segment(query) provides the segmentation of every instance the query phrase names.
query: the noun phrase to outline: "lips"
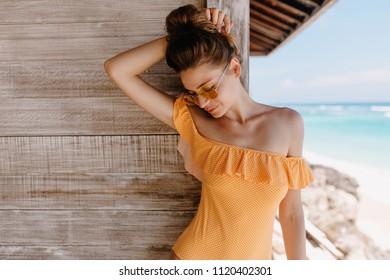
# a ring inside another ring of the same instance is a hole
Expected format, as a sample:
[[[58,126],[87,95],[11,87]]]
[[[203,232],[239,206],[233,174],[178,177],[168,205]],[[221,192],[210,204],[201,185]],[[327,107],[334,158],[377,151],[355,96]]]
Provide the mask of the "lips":
[[[215,112],[215,110],[218,106],[215,107],[210,109],[206,109],[207,112],[212,113],[214,110]]]

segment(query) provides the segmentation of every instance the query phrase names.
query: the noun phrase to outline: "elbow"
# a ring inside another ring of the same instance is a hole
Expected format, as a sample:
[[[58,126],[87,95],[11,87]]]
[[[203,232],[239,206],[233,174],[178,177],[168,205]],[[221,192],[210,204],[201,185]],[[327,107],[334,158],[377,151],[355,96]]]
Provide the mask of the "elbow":
[[[114,68],[113,65],[112,61],[113,60],[109,59],[108,60],[104,62],[104,68],[106,72],[110,77],[112,73]]]
[[[116,61],[113,61],[113,59],[110,59],[104,62],[104,69],[111,80],[115,82],[122,79],[125,73],[124,69],[121,69]]]

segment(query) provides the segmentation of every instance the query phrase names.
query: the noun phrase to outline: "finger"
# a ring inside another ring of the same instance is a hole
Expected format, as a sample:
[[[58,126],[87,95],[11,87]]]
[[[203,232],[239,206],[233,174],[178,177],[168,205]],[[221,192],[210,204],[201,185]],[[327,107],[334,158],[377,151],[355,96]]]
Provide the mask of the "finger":
[[[217,25],[218,20],[219,10],[217,9],[215,9],[211,11],[211,20],[214,25]]]
[[[216,25],[217,27],[221,27],[222,26],[222,22],[223,22],[225,17],[225,13],[221,11],[218,13],[218,17]]]
[[[229,32],[230,26],[230,18],[226,15],[224,18],[224,28],[226,32]]]
[[[206,9],[205,12],[205,13],[207,20],[211,20],[211,13],[210,9]]]
[[[231,30],[234,24],[233,20],[232,22],[231,20],[230,25],[227,32],[230,33]]]

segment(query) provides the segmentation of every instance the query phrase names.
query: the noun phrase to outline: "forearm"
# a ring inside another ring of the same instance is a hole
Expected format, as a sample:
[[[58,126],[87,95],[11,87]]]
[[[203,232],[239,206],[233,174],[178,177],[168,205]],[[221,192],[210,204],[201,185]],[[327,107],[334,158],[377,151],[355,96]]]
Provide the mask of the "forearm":
[[[289,216],[290,217],[280,215],[280,220],[282,228],[285,247],[286,253],[288,259],[293,259],[298,260],[307,259],[306,254],[306,233],[304,219],[303,211],[297,215],[293,217]]]
[[[123,75],[130,76],[136,76],[142,73],[153,65],[158,62],[165,57],[167,45],[166,37],[165,36],[158,39],[149,42],[119,54],[111,58],[105,62],[105,67],[106,71],[112,74],[118,73]]]

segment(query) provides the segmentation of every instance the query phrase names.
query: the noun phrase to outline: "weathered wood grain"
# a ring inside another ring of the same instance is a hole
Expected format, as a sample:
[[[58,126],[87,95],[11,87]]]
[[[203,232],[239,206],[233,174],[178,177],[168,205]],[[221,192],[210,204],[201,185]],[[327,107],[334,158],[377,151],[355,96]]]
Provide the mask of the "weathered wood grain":
[[[242,58],[241,69],[241,81],[247,91],[249,92],[249,37],[250,33],[249,26],[249,0],[232,0],[228,1],[220,0],[207,0],[207,7],[211,8],[215,7],[226,13],[234,23],[231,33],[236,36],[236,42],[240,50]]]
[[[200,183],[184,170],[182,159],[176,150],[177,133],[145,113],[120,92],[104,73],[103,64],[106,59],[118,53],[163,35],[165,17],[173,8],[190,3],[205,7],[206,0],[171,0],[159,2],[141,1],[69,1],[26,0],[22,1],[1,1],[0,10],[0,109],[0,259],[167,259],[174,242],[194,216],[200,196]],[[176,94],[181,87],[179,77],[162,61],[141,75],[149,83],[170,94]]]
[[[73,38],[75,39],[65,38],[37,39],[0,40],[0,61],[14,61],[47,60],[53,62],[57,60],[99,59],[104,60],[126,50],[157,38],[165,34],[161,31],[160,33],[151,35],[146,34],[142,36],[130,37],[119,37],[114,39],[110,37]]]
[[[94,209],[137,210],[153,211],[158,210],[196,210],[200,199],[200,182],[190,175],[186,173],[120,174],[110,174],[98,173],[78,174],[54,173],[48,174],[6,175],[0,176],[0,209]]]
[[[84,23],[107,22],[133,22],[136,20],[141,20],[146,22],[153,21],[163,18],[172,10],[179,6],[191,3],[195,5],[204,6],[204,0],[182,0],[146,1],[108,1],[104,0],[84,1],[72,0],[55,2],[47,0],[24,0],[18,1],[8,0],[2,0],[0,12],[0,24],[40,24],[63,23]]]
[[[79,22],[73,23],[62,23],[40,24],[35,24],[31,23],[27,24],[0,24],[0,40],[30,40],[53,39],[64,39],[77,40],[81,38],[110,38],[114,42],[116,38],[123,37],[132,38],[131,44],[136,44],[133,40],[140,40],[146,36],[158,36],[162,34],[164,29],[164,17],[158,18],[151,20],[145,20],[136,15],[130,21],[126,22],[103,22],[83,23]]]
[[[103,68],[104,60],[100,59],[89,60],[84,59],[80,60],[42,61],[0,61],[0,74],[2,81],[0,84],[0,107],[4,107],[1,102],[2,98],[53,98],[108,97],[113,98],[125,96],[116,87],[108,77]],[[152,67],[141,75],[143,79],[163,91],[173,95],[177,94],[182,86],[179,76],[167,66],[165,60],[163,60]]]
[[[132,136],[68,136],[36,137],[0,137],[0,175],[48,174],[53,173],[74,173],[78,174],[91,173],[164,173],[170,173],[185,172],[181,155],[177,150],[177,135],[136,135]]]
[[[72,210],[53,210],[49,211],[23,210],[0,210],[0,226],[1,246],[36,246],[81,246],[128,246],[147,249],[152,247],[171,246],[180,234],[188,225],[194,215],[194,211],[123,211],[89,210],[76,211]]]
[[[111,245],[97,246],[99,245],[89,246],[79,245],[75,246],[71,245],[57,246],[48,246],[43,244],[39,246],[27,246],[5,245],[0,245],[0,259],[13,260],[166,260],[170,258],[172,244],[164,244],[160,245],[152,243],[154,244],[139,247],[128,245]]]
[[[148,114],[139,107],[133,104],[131,100],[124,96],[116,98],[59,98],[55,99],[33,98],[1,98],[0,115],[0,136],[23,136],[27,135],[32,136],[59,135],[115,135],[138,134],[152,133],[171,134],[176,132],[173,129]]]

